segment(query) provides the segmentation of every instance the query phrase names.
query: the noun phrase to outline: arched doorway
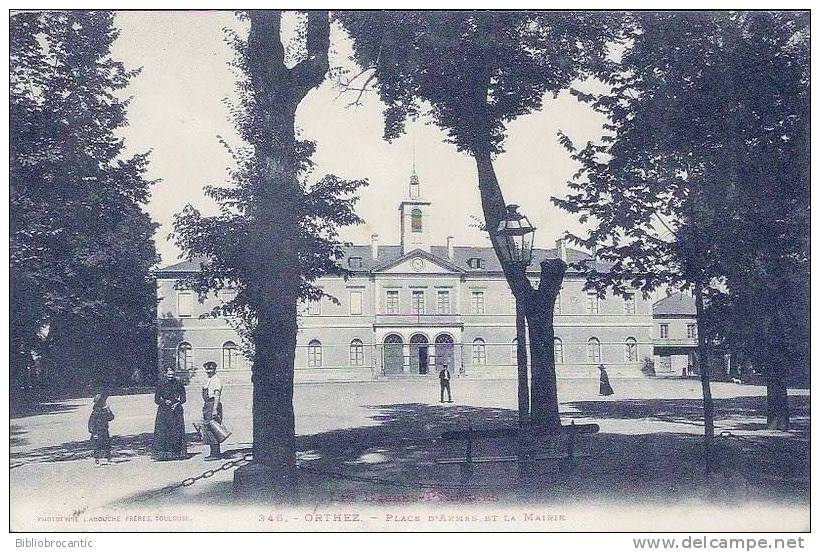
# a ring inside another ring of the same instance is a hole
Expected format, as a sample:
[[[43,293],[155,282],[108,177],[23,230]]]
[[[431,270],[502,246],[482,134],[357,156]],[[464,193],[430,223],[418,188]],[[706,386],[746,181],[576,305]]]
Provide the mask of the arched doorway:
[[[403,371],[404,358],[403,347],[403,340],[401,336],[396,334],[392,334],[385,337],[384,342],[383,354],[384,360],[384,372],[386,375],[393,374],[401,374]]]
[[[414,334],[410,340],[410,359],[411,373],[428,374],[429,358],[429,340],[424,334]]]
[[[455,368],[454,363],[454,338],[448,334],[441,334],[435,338],[435,362],[437,370],[441,370],[446,363],[452,374]]]

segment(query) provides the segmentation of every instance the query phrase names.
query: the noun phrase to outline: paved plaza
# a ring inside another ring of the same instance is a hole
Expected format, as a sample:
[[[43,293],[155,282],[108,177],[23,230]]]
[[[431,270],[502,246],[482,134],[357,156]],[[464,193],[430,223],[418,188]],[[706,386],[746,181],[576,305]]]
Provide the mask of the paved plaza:
[[[716,469],[707,477],[702,470],[700,381],[696,380],[658,379],[614,380],[615,396],[599,398],[596,380],[560,380],[559,393],[563,423],[597,423],[601,432],[578,441],[578,451],[585,454],[572,469],[545,461],[524,485],[514,464],[479,466],[467,486],[462,485],[458,466],[440,465],[434,460],[464,454],[464,445],[440,440],[444,430],[510,427],[516,425],[516,382],[453,380],[453,404],[439,404],[437,381],[417,381],[296,385],[295,404],[301,499],[309,505],[360,505],[379,506],[428,501],[447,504],[492,502],[497,507],[530,504],[562,505],[569,509],[616,500],[624,508],[644,508],[650,512],[684,503],[731,508],[763,504],[781,520],[808,523],[809,471],[809,393],[805,390],[792,391],[794,429],[788,433],[765,429],[765,387],[724,383],[713,383],[718,433],[727,432],[715,442]],[[202,402],[193,386],[185,410],[190,459],[156,463],[150,456],[155,410],[152,394],[113,396],[108,401],[117,418],[112,422],[113,464],[95,468],[85,428],[91,399],[75,399],[45,404],[11,418],[10,480],[13,528],[36,530],[82,528],[76,517],[98,527],[111,512],[146,511],[207,513],[243,506],[231,492],[232,469],[222,470],[187,487],[160,493],[159,489],[220,466],[221,462],[205,462],[206,447],[196,443],[192,422],[198,419]],[[226,460],[241,458],[251,447],[250,385],[231,385],[224,390],[225,422],[233,434],[225,444]],[[476,443],[477,455],[504,453],[509,443]],[[155,518],[147,530],[162,530]]]

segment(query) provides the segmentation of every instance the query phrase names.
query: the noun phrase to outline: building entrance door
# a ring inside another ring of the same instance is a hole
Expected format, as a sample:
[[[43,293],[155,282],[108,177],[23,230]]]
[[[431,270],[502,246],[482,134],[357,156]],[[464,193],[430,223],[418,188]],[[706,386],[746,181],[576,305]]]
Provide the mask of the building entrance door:
[[[441,334],[435,338],[435,356],[436,370],[440,371],[443,367],[446,363],[452,375],[454,372],[454,340],[449,334]]]
[[[424,375],[428,373],[429,359],[429,343],[427,337],[420,334],[416,334],[411,337],[410,341],[411,369],[411,373],[416,373]]]
[[[402,374],[404,362],[403,340],[400,335],[392,334],[385,338],[383,349],[384,371],[385,375],[396,374]]]

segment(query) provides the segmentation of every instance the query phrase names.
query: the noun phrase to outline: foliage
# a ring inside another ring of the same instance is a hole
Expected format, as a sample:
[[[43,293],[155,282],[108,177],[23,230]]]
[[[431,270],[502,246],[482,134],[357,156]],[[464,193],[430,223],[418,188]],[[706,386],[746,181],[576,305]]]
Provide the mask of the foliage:
[[[653,359],[649,357],[644,357],[641,367],[641,372],[646,376],[654,376],[656,375],[654,363]]]
[[[247,40],[228,32],[228,40],[236,51],[233,67],[237,76],[237,100],[230,104],[233,121],[246,144],[234,149],[220,138],[234,160],[234,167],[229,170],[229,184],[225,186],[206,186],[205,193],[219,204],[220,212],[214,216],[203,216],[199,210],[188,204],[175,218],[173,235],[177,244],[189,257],[201,260],[201,270],[179,283],[202,295],[225,288],[236,289],[235,299],[226,304],[215,308],[212,315],[236,317],[235,328],[242,339],[242,352],[248,358],[253,359],[255,330],[260,304],[251,235],[258,220],[258,209],[284,209],[260,205],[260,189],[269,184],[255,145],[264,138],[266,111],[259,106],[249,82],[250,65]],[[295,244],[290,244],[298,254],[299,296],[302,300],[336,299],[312,283],[327,275],[346,276],[349,272],[337,263],[344,255],[343,243],[339,241],[338,228],[363,222],[354,210],[357,200],[356,191],[368,183],[363,180],[345,180],[328,174],[316,182],[308,182],[314,165],[310,159],[316,145],[309,141],[297,141],[294,154],[299,176],[299,196],[286,207],[298,222]]]
[[[391,140],[401,135],[407,119],[426,113],[444,131],[459,151],[474,152],[477,147],[486,145],[495,153],[501,152],[507,124],[518,117],[541,109],[545,93],[557,94],[585,72],[599,63],[608,41],[615,36],[614,16],[598,12],[470,11],[376,11],[364,12],[346,11],[336,14],[354,40],[354,58],[366,71],[375,71],[380,98],[385,104],[385,138]]]
[[[137,73],[110,57],[110,48],[118,33],[113,26],[113,13],[101,11],[17,12],[10,19],[10,247],[12,379],[24,380],[34,367],[47,370],[61,387],[127,381],[136,366],[153,370],[156,354],[154,326],[155,290],[149,271],[156,259],[152,238],[155,226],[141,207],[148,201],[150,182],[145,179],[147,153],[127,157],[118,130],[126,125],[127,101],[117,96]]]
[[[576,193],[554,202],[593,226],[585,237],[571,236],[575,243],[597,249],[598,257],[613,264],[606,274],[590,270],[591,285],[600,291],[610,286],[619,294],[628,284],[648,292],[664,285],[686,288],[699,280],[705,287],[709,336],[759,357],[766,349],[796,360],[808,342],[808,233],[809,225],[808,14],[787,12],[644,12],[633,15],[628,47],[620,63],[612,63],[597,75],[612,88],[602,95],[575,93],[609,118],[607,136],[578,150],[566,136],[561,139],[582,167],[570,186]]]

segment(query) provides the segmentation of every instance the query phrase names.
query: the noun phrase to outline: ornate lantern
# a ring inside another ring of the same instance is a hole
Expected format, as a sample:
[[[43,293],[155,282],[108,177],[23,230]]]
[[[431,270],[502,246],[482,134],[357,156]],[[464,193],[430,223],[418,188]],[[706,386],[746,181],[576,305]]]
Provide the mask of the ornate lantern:
[[[535,229],[526,217],[518,212],[519,205],[510,204],[506,206],[507,212],[504,218],[499,223],[496,233],[502,262],[529,265],[532,259],[532,252]]]

